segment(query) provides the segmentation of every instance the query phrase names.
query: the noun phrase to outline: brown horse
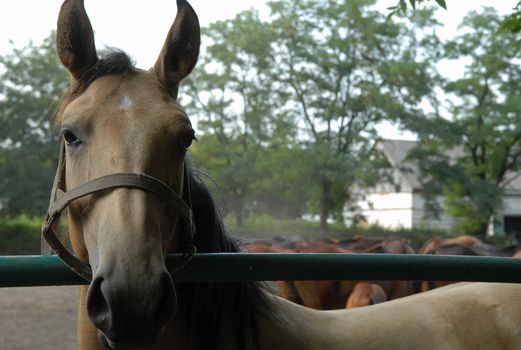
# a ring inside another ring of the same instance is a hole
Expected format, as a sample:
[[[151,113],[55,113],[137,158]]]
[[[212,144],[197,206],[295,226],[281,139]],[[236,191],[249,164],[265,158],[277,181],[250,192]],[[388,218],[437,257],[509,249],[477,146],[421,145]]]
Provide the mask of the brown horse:
[[[350,280],[335,281],[325,280],[319,281],[294,281],[295,288],[304,306],[319,310],[328,310],[344,308],[349,297],[355,287],[360,281]],[[310,242],[302,246],[298,253],[354,253],[358,252],[369,253],[391,253],[395,254],[414,253],[414,252],[404,239],[395,238],[372,240],[368,238],[355,237],[351,242],[345,241],[341,243],[321,240]],[[367,281],[373,284],[376,284],[383,288],[386,297],[390,300],[407,296],[413,294],[413,289],[412,284],[408,281]],[[352,247],[358,247],[362,248],[359,252],[345,247]]]
[[[425,254],[444,255],[449,255],[472,256],[488,256],[488,251],[484,251],[477,246],[468,246],[455,243],[450,244],[442,245],[437,248],[437,249],[429,251]],[[451,284],[456,283],[453,281],[421,281],[420,291],[424,292],[430,290]]]
[[[437,236],[431,238],[425,242],[418,252],[421,254],[426,254],[436,250],[443,246],[447,245],[458,244],[467,247],[471,247],[483,244],[481,240],[475,237],[467,235],[462,235],[456,237],[448,238],[444,238]]]
[[[220,218],[209,193],[189,168],[185,171],[185,152],[195,135],[187,115],[176,102],[178,84],[194,68],[199,48],[199,27],[195,11],[184,1],[178,0],[178,14],[154,68],[148,71],[136,69],[125,54],[117,51],[99,60],[95,50],[93,32],[81,0],[66,0],[60,12],[57,35],[58,56],[71,74],[71,88],[65,95],[57,118],[63,134],[64,157],[55,192],[60,198],[67,198],[106,175],[117,173],[118,185],[100,190],[98,180],[95,192],[73,201],[68,207],[68,226],[74,251],[86,268],[82,274],[88,279],[92,275],[90,286],[80,287],[78,311],[78,348],[83,349],[260,349],[466,349],[521,349],[521,286],[513,284],[460,284],[366,308],[332,311],[312,310],[266,293],[258,284],[246,282],[177,284],[165,268],[165,255],[170,252],[180,252],[193,243],[200,252],[231,252],[239,250],[233,240],[225,234]],[[192,239],[190,222],[194,224],[198,233]],[[191,199],[193,215],[186,209]],[[122,177],[126,179],[126,187],[121,185]],[[151,194],[150,184],[156,188]]]
[[[307,281],[294,281],[293,283],[303,305],[318,310],[328,310],[344,308],[348,297],[357,281],[343,281],[321,280],[316,281],[311,280]],[[347,249],[341,247],[328,241],[312,241],[302,246],[297,253],[354,253],[354,251]]]
[[[387,295],[384,289],[378,284],[366,282],[358,282],[354,287],[347,300],[346,304],[346,308],[353,308],[367,306],[387,301]]]
[[[319,310],[328,310],[345,308],[350,299],[352,305],[356,303],[362,305],[362,301],[358,302],[369,289],[378,290],[375,295],[375,300],[384,301],[379,295],[385,295],[385,300],[392,300],[413,294],[412,282],[406,281],[367,281],[345,280],[340,281],[328,280],[308,281],[276,281],[277,295],[305,306]],[[393,237],[387,239],[357,236],[350,240],[338,241],[326,238],[309,242],[302,242],[298,245],[291,241],[280,240],[276,242],[264,240],[257,241],[247,246],[246,250],[250,252],[293,253],[354,253],[358,252],[373,253],[409,254],[415,252],[404,239]],[[358,290],[355,296],[350,297],[358,286]],[[358,247],[359,251],[354,250],[346,247]]]
[[[250,253],[295,253],[298,249],[300,242],[291,241],[277,237],[271,240],[263,240],[252,242],[246,246],[245,250]],[[279,296],[303,306],[304,304],[296,288],[294,281],[274,281],[276,289],[275,293]]]
[[[400,254],[414,254],[415,252],[404,238],[390,237],[374,245],[365,250],[364,253]],[[382,287],[388,300],[392,300],[408,296],[415,292],[412,281],[370,281],[371,283],[376,284]]]

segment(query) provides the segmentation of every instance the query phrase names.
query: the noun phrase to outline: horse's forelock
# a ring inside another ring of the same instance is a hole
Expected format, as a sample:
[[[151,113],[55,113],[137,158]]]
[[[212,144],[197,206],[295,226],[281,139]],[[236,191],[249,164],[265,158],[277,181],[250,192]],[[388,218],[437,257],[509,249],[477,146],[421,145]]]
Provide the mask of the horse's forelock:
[[[93,81],[101,77],[113,74],[127,74],[136,72],[134,63],[130,57],[123,51],[116,49],[109,49],[105,55],[81,75],[78,79],[73,81],[69,87],[62,96],[58,105],[55,121],[57,125],[62,125],[63,112],[67,105],[70,103],[85,91]]]

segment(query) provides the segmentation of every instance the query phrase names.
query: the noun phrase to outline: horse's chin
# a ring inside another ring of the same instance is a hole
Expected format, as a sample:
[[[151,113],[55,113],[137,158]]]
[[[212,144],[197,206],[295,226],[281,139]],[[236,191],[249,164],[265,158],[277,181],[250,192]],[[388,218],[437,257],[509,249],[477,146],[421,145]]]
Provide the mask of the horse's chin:
[[[159,337],[159,332],[155,335],[150,335],[143,337],[138,340],[130,341],[113,341],[108,338],[102,331],[98,330],[98,341],[102,344],[104,348],[111,350],[119,350],[123,349],[127,350],[138,349],[145,349],[150,348],[157,344]]]
[[[114,349],[111,344],[112,342],[108,340],[108,339],[103,333],[103,332],[98,330],[98,341],[102,344],[104,348],[109,349]]]

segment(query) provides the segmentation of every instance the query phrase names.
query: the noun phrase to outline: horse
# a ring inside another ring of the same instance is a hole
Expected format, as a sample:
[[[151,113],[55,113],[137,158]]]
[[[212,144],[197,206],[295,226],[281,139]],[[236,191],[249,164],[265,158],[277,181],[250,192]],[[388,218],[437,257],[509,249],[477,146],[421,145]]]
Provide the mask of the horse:
[[[247,245],[244,251],[251,253],[294,253],[299,249],[298,247],[302,242],[290,241],[280,237],[275,237],[271,240],[261,240],[252,242]],[[304,305],[304,301],[301,298],[295,285],[294,281],[275,281],[274,283],[276,287],[275,291],[277,295],[296,303]]]
[[[310,280],[302,281],[293,281],[294,286],[303,305],[318,310],[327,310],[344,308],[348,297],[357,281]],[[340,247],[337,244],[325,239],[305,243],[296,251],[299,253],[326,253],[330,254],[341,253],[354,253],[354,251]]]
[[[404,238],[393,237],[389,237],[363,251],[365,253],[399,254],[415,254],[414,250]],[[401,281],[396,280],[392,281],[369,281],[373,284],[376,284],[383,288],[387,299],[392,300],[408,296],[415,292],[415,283],[410,281]]]
[[[353,308],[367,306],[387,301],[387,295],[384,289],[378,284],[366,282],[358,282],[354,287],[347,300],[346,304],[346,308]]]
[[[437,249],[433,250],[426,251],[425,254],[442,255],[448,255],[471,256],[490,256],[489,251],[481,249],[480,245],[468,246],[462,244],[456,243],[452,243],[439,246]],[[450,281],[422,281],[420,287],[420,291],[424,292],[430,290],[451,284],[456,282]]]
[[[99,58],[96,52],[93,30],[81,0],[66,0],[60,10],[56,42],[58,57],[71,76],[71,85],[58,108],[57,122],[62,131],[61,160],[53,186],[50,209],[42,231],[50,245],[72,269],[89,282],[79,287],[78,320],[78,348],[82,350],[119,349],[248,349],[301,349],[520,349],[521,342],[521,286],[515,284],[487,283],[456,284],[421,294],[362,308],[327,311],[313,310],[272,295],[260,283],[248,282],[202,283],[177,283],[175,271],[169,273],[165,264],[165,254],[180,252],[182,258],[174,264],[177,269],[189,262],[195,248],[200,252],[238,252],[237,243],[226,233],[219,213],[209,192],[185,160],[186,153],[195,135],[188,116],[177,102],[178,86],[196,65],[200,43],[200,30],[196,13],[186,1],[178,0],[178,12],[157,61],[151,70],[136,69],[125,53],[116,51]],[[55,220],[66,207],[68,228],[74,254],[63,251],[53,239]]]
[[[363,281],[347,280],[336,281],[324,280],[318,281],[293,281],[294,285],[300,299],[305,306],[319,310],[328,310],[345,308],[351,295],[358,283]],[[362,250],[356,251],[349,247],[358,247],[358,243],[347,245],[345,240],[342,245],[337,242],[322,239],[310,242],[302,246],[298,251],[300,253],[355,253],[359,252],[368,253],[383,253],[406,254],[415,253],[404,239],[394,238],[390,238],[372,242],[373,244],[368,247],[362,246]],[[377,285],[383,289],[387,299],[391,300],[407,296],[413,294],[413,285],[408,281],[366,281]],[[364,241],[371,242],[367,237]],[[361,241],[359,237],[355,240]]]
[[[425,242],[418,252],[421,254],[426,254],[431,251],[435,251],[441,247],[447,245],[458,244],[467,247],[472,247],[481,245],[484,243],[476,237],[467,235],[460,235],[460,236],[448,238],[444,238],[437,236],[431,238]]]

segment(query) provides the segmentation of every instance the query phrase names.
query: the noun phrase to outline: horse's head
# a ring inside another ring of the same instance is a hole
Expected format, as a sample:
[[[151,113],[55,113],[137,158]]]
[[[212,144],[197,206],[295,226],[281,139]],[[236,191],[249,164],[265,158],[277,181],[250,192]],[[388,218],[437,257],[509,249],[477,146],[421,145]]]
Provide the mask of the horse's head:
[[[71,90],[66,94],[58,115],[65,146],[65,186],[67,191],[105,175],[116,173],[133,173],[146,174],[161,181],[182,197],[184,176],[184,159],[187,148],[194,138],[194,131],[187,116],[176,102],[178,83],[193,70],[198,55],[200,39],[199,25],[196,14],[187,2],[178,0],[178,13],[155,65],[151,70],[145,71],[134,68],[125,54],[117,51],[100,60],[95,49],[93,31],[81,0],[66,0],[62,6],[58,20],[57,47],[59,58],[71,75]],[[90,320],[99,330],[99,337],[105,345],[114,348],[154,342],[162,328],[174,313],[176,300],[172,280],[165,267],[165,256],[168,251],[179,251],[183,244],[174,231],[182,230],[184,225],[176,225],[180,215],[168,202],[149,192],[124,186],[96,192],[70,203],[68,212],[70,239],[76,254],[92,267],[92,278],[87,297],[87,309]]]

